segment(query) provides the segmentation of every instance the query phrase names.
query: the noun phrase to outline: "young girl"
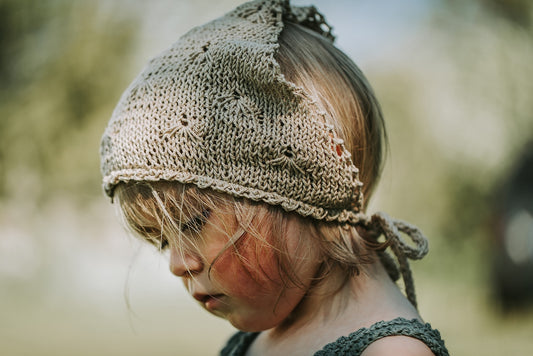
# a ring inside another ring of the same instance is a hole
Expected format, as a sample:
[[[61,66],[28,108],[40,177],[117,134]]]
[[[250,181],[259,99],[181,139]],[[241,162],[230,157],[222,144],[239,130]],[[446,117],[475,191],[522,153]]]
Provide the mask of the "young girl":
[[[427,241],[415,227],[382,214],[365,215],[366,205],[380,174],[385,129],[379,106],[363,74],[347,56],[334,47],[330,28],[314,7],[291,7],[287,0],[256,0],[242,5],[222,17],[188,32],[166,51],[154,58],[124,93],[102,138],[101,154],[105,193],[117,198],[128,226],[159,249],[169,251],[171,272],[182,279],[189,293],[210,313],[225,318],[241,331],[231,338],[220,354],[226,355],[448,355],[438,332],[423,322],[416,309],[416,298],[407,258],[420,259],[427,253]],[[406,298],[394,283],[401,275],[404,279]],[[413,238],[414,244],[406,244],[399,232]]]

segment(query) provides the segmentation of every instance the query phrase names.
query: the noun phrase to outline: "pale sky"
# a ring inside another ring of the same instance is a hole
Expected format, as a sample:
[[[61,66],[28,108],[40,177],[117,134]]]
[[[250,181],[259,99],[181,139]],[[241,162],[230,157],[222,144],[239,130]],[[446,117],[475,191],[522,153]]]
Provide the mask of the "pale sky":
[[[424,31],[424,26],[431,17],[433,8],[438,4],[439,0],[318,0],[292,0],[291,4],[301,6],[312,4],[320,10],[333,28],[334,33],[337,37],[336,44],[349,55],[359,64],[363,65],[368,62],[376,60],[386,60],[391,54],[401,50],[403,43],[415,37],[419,33]],[[143,35],[140,45],[144,48],[140,63],[144,63],[146,59],[155,55],[169,46],[181,35],[193,27],[220,16],[229,11],[242,2],[238,0],[200,0],[192,1],[160,0],[151,2],[138,2],[145,19]]]

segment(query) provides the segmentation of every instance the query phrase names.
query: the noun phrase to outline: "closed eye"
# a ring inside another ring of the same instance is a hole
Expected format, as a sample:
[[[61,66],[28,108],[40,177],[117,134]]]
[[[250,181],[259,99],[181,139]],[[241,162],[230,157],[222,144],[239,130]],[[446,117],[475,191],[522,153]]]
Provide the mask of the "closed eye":
[[[183,232],[193,232],[197,233],[201,231],[202,228],[205,224],[209,218],[211,212],[209,209],[205,209],[202,213],[194,217],[188,221],[183,224],[182,223],[181,230]]]
[[[169,245],[168,241],[166,239],[162,239],[161,243],[160,244],[159,249],[162,251],[167,249]]]

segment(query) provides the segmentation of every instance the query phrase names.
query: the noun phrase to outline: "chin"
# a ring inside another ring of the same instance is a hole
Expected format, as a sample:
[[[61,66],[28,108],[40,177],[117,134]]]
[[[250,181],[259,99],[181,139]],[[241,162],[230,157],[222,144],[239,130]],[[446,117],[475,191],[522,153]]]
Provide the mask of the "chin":
[[[259,332],[271,329],[281,324],[283,320],[278,320],[274,318],[271,320],[266,320],[262,321],[257,319],[251,318],[252,320],[236,318],[234,319],[227,319],[234,327],[241,331],[248,332]]]

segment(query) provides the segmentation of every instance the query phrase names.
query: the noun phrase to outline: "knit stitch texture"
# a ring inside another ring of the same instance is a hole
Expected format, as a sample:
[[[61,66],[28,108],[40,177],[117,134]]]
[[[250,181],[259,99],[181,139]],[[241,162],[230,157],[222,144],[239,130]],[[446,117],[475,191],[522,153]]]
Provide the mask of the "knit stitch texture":
[[[355,223],[361,220],[362,196],[358,170],[352,162],[350,154],[329,123],[326,114],[308,94],[285,78],[275,58],[279,36],[285,21],[297,22],[333,41],[330,28],[314,7],[292,7],[285,0],[259,0],[246,3],[220,18],[191,30],[168,49],[152,60],[121,97],[102,139],[101,152],[105,192],[112,197],[114,188],[119,182],[168,180],[195,184],[200,188],[209,188],[236,196],[264,202],[317,219]]]

